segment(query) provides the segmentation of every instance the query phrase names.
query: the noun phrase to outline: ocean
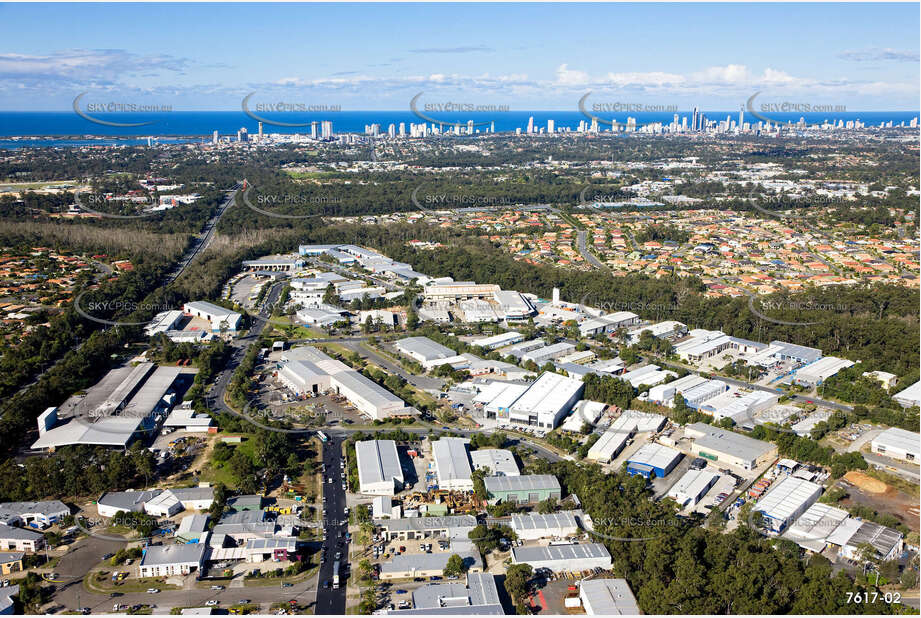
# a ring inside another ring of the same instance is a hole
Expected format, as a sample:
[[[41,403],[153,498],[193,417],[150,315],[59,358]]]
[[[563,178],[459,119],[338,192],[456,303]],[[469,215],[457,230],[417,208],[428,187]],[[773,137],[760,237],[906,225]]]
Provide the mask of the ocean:
[[[147,144],[147,137],[154,137],[165,143],[208,140],[216,129],[221,136],[234,136],[244,126],[251,136],[258,132],[258,121],[242,111],[183,111],[148,113],[96,113],[94,117],[117,123],[149,123],[142,126],[109,126],[92,122],[72,111],[58,112],[0,112],[0,148],[59,147],[120,144],[124,145]],[[364,133],[366,125],[379,124],[381,133],[386,134],[390,124],[404,123],[408,132],[410,124],[427,122],[409,110],[393,111],[347,111],[316,113],[259,113],[268,120],[290,123],[307,123],[307,127],[282,126],[266,123],[263,129],[265,133],[309,134],[311,121],[332,121],[334,133]],[[536,127],[547,128],[547,120],[553,120],[557,130],[564,128],[575,130],[583,120],[588,124],[590,120],[578,110],[558,111],[513,111],[462,113],[446,113],[424,112],[426,116],[442,121],[444,129],[473,120],[480,132],[486,131],[493,123],[496,132],[513,132],[519,128],[525,131],[532,116]],[[820,123],[826,120],[859,120],[869,126],[878,126],[880,122],[909,123],[919,112],[885,111],[867,112],[791,113],[772,113],[768,116],[776,122],[796,122],[803,116],[808,124]],[[680,119],[687,116],[690,125],[691,111],[674,112],[642,112],[607,114],[597,113],[601,117],[625,124],[628,116],[634,117],[639,126],[655,122],[670,123],[676,112]],[[709,120],[738,119],[738,111],[704,111]],[[745,122],[759,121],[746,111]]]

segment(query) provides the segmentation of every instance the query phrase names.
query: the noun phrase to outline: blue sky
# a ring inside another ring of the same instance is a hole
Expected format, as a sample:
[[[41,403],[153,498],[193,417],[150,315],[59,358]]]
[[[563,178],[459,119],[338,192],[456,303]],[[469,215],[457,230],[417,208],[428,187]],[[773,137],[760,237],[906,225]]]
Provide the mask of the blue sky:
[[[0,4],[4,35],[0,41],[0,110],[68,110],[77,94],[88,91],[87,100],[173,105],[174,110],[238,110],[243,96],[256,91],[252,101],[339,105],[345,110],[406,109],[413,95],[424,91],[424,101],[449,101],[485,105],[507,105],[514,110],[541,109],[574,110],[579,97],[588,92],[598,101],[722,110],[735,109],[758,90],[762,101],[842,105],[851,110],[918,110],[919,92],[919,12],[917,4],[814,4],[87,4]]]

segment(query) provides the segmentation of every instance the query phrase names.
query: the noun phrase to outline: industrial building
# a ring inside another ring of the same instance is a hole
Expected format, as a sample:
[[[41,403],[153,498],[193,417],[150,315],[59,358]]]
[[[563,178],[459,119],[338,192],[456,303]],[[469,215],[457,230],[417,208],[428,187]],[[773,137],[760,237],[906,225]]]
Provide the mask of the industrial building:
[[[820,502],[815,502],[801,515],[791,523],[781,536],[786,539],[794,542],[804,549],[816,553],[820,553],[830,546],[829,538],[849,516],[846,511]]]
[[[470,452],[470,457],[474,470],[489,470],[489,476],[516,476],[520,475],[520,471],[514,456],[509,450],[501,449],[478,449]]]
[[[18,551],[34,553],[42,549],[45,545],[45,538],[42,533],[32,530],[15,526],[0,524],[0,550],[5,551]]]
[[[787,476],[773,485],[769,491],[757,502],[754,510],[761,513],[766,527],[772,531],[780,533],[791,523],[808,509],[818,498],[822,492],[822,486],[812,482],[792,476]]]
[[[849,360],[831,356],[825,357],[798,370],[793,377],[794,384],[810,387],[820,386],[827,379],[835,375],[842,370],[853,366],[855,363]]]
[[[546,363],[570,354],[575,350],[575,345],[567,342],[559,342],[550,345],[546,345],[525,353],[521,357],[521,362],[533,361],[539,368]]]
[[[574,406],[571,413],[566,417],[561,426],[563,430],[575,433],[580,433],[584,425],[594,426],[607,407],[605,403],[588,400],[580,400]]]
[[[755,417],[758,413],[777,405],[779,401],[779,394],[761,390],[755,390],[748,393],[743,393],[735,391],[724,393],[698,405],[698,411],[712,416],[716,421],[725,418],[730,418],[737,424],[741,424]]]
[[[432,445],[433,462],[439,489],[451,491],[473,491],[472,471],[467,451],[469,439],[449,437],[437,440]]]
[[[56,523],[65,517],[71,514],[70,508],[58,499],[49,501],[31,502],[12,502],[0,503],[0,524],[29,526],[33,525],[42,528],[48,527]]]
[[[535,504],[549,498],[557,500],[561,499],[561,485],[554,475],[520,475],[516,476],[484,477],[484,482],[489,502],[493,504],[509,502],[515,504]]]
[[[206,545],[198,543],[178,545],[150,545],[145,548],[138,567],[140,577],[167,577],[175,575],[187,575],[201,570],[204,561]]]
[[[707,382],[707,379],[695,374],[689,374],[685,376],[664,384],[659,384],[650,388],[647,395],[647,399],[649,402],[670,407],[674,405],[675,393],[682,393],[699,385]]]
[[[511,528],[520,540],[529,541],[544,539],[559,539],[580,534],[580,527],[577,517],[577,513],[572,511],[562,511],[548,514],[531,513],[525,514],[513,514],[511,520]]]
[[[501,291],[500,285],[491,284],[478,284],[471,282],[452,282],[448,283],[439,283],[427,285],[422,291],[426,302],[452,301],[454,302],[473,299],[484,298],[493,298],[496,293]]]
[[[607,570],[612,567],[611,557],[605,546],[599,543],[583,543],[579,544],[557,544],[545,546],[533,546],[513,547],[511,551],[512,564],[528,563],[534,569],[546,568],[554,572],[579,572],[596,568]]]
[[[330,357],[316,348],[306,346],[287,351],[282,357],[283,365],[277,374],[278,380],[296,395],[319,394],[331,389],[346,398],[358,410],[373,419],[383,419],[394,415],[405,414],[409,411],[404,401],[386,389],[344,364]]]
[[[504,615],[504,610],[500,600],[495,576],[487,573],[468,572],[466,576],[466,585],[455,582],[442,582],[425,584],[412,591],[412,609],[383,610],[387,615]]]
[[[457,550],[457,551],[433,553],[413,554],[404,553],[395,555],[391,561],[382,563],[379,576],[381,580],[404,579],[410,579],[418,577],[439,577],[444,575],[444,569],[451,556],[456,554],[461,557],[468,573],[478,573],[483,571],[482,561],[478,550]]]
[[[689,505],[694,506],[699,502],[720,478],[720,474],[704,469],[700,470],[689,470],[667,491],[667,496],[674,500],[682,507]]]
[[[649,332],[653,337],[661,339],[663,338],[674,339],[684,336],[688,332],[687,325],[677,321],[670,320],[635,328],[627,332],[626,336],[626,340],[629,345],[637,344],[640,340],[643,332]]]
[[[208,528],[208,515],[204,514],[192,514],[182,518],[176,532],[176,538],[186,543],[204,543],[209,533]]]
[[[610,616],[619,615],[640,615],[640,611],[635,597],[625,579],[587,579],[579,581],[579,598],[586,615]]]
[[[341,311],[332,311],[324,308],[316,307],[307,307],[297,310],[295,315],[296,319],[307,326],[327,327],[344,320],[343,316]]]
[[[888,428],[871,441],[871,452],[888,457],[910,462],[918,462],[921,458],[921,435],[899,428]]]
[[[905,408],[921,406],[921,381],[919,381],[892,396],[892,399]]]
[[[874,522],[855,520],[851,519],[844,522],[853,524],[847,527],[843,524],[830,535],[828,542],[840,546],[839,554],[847,559],[857,561],[862,560],[862,549],[869,544],[875,550],[877,558],[881,561],[887,561],[897,559],[902,553],[904,544],[902,533]]]
[[[503,354],[522,360],[525,354],[543,347],[545,347],[546,344],[543,339],[531,339],[533,340],[524,341],[511,346],[504,350],[503,349]]]
[[[747,470],[753,470],[764,464],[769,462],[777,456],[777,447],[771,443],[755,439],[732,431],[703,423],[694,423],[685,427],[685,437],[691,440],[691,454],[713,461],[731,465]]]
[[[626,470],[628,474],[639,475],[649,479],[653,477],[663,478],[669,474],[683,457],[681,452],[666,446],[656,443],[646,443],[631,456],[627,460]]]
[[[707,380],[693,387],[683,390],[682,394],[685,400],[685,404],[692,409],[699,409],[701,405],[710,400],[725,392],[729,389],[729,385],[722,381],[713,379],[715,380]]]
[[[392,496],[401,491],[404,483],[404,477],[395,441],[391,440],[368,440],[356,442],[355,446],[359,480],[359,493],[363,494],[383,496]]]
[[[173,329],[183,316],[182,310],[168,310],[157,314],[144,328],[145,335],[152,337],[158,334],[166,332]]]
[[[456,516],[420,517],[379,519],[373,520],[374,526],[379,530],[383,539],[388,541],[399,540],[409,540],[433,538],[442,538],[462,540],[467,541],[469,533],[478,525],[475,517],[468,515],[455,515]]]
[[[635,388],[639,388],[642,386],[654,386],[664,381],[670,377],[676,377],[677,374],[668,370],[661,370],[658,365],[650,364],[622,374],[618,377],[622,380],[629,382]]]
[[[524,338],[522,334],[515,331],[510,331],[483,338],[475,339],[469,343],[473,346],[479,346],[486,350],[492,350],[523,341]]]
[[[498,291],[493,294],[493,301],[496,303],[499,313],[503,315],[505,320],[517,321],[524,320],[532,316],[536,313],[535,307],[527,297],[516,291]]]
[[[703,329],[695,329],[690,332],[690,337],[674,346],[675,353],[684,361],[690,363],[697,363],[713,357],[732,347],[731,338],[721,331],[710,331]]]
[[[217,305],[203,301],[194,301],[183,304],[183,312],[187,315],[203,319],[210,322],[212,333],[217,334],[228,333],[232,334],[237,332],[242,316],[241,314]]]
[[[120,512],[144,512],[150,515],[162,517],[169,517],[184,510],[195,510],[202,511],[208,509],[213,502],[214,491],[213,487],[190,487],[192,488],[157,489],[137,491],[105,492],[97,501],[97,513],[103,517],[114,517]]]
[[[505,419],[514,424],[535,426],[549,430],[555,428],[560,421],[581,397],[584,390],[584,384],[580,381],[551,372],[543,372],[508,408],[508,416],[504,417],[501,411],[496,417],[501,421]]]
[[[437,365],[439,360],[451,358],[457,356],[456,352],[426,337],[408,337],[395,342],[395,348],[401,353],[419,362],[425,369],[429,369]]]
[[[637,433],[656,432],[662,429],[667,421],[666,417],[657,414],[643,412],[636,410],[625,410],[618,418],[614,420],[601,436],[589,450],[587,454],[588,459],[602,463],[608,463],[618,455],[627,443],[629,439]]]
[[[620,329],[637,324],[639,321],[639,316],[634,313],[627,311],[618,312],[587,319],[578,324],[581,337],[590,337],[601,334],[612,333]]]
[[[127,448],[132,441],[143,434],[154,430],[157,416],[171,409],[175,399],[174,384],[182,373],[193,374],[195,370],[185,370],[179,367],[157,367],[152,363],[146,362],[111,370],[100,382],[86,390],[85,394],[74,395],[59,407],[48,408],[37,418],[39,438],[32,445],[32,449],[51,450],[61,446],[78,444]]]

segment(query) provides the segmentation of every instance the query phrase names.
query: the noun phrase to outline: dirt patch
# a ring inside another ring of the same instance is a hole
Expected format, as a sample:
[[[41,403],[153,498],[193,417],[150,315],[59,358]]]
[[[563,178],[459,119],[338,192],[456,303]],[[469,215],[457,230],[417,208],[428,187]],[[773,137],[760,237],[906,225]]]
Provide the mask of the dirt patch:
[[[892,488],[884,482],[873,478],[859,471],[849,471],[843,478],[866,492],[874,494],[883,494]]]

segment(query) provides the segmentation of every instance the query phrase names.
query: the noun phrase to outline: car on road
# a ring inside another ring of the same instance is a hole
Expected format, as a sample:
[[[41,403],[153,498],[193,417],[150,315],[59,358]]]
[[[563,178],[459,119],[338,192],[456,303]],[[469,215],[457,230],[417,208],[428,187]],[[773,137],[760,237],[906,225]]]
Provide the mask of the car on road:
[[[215,606],[219,604],[219,601],[214,599],[210,599],[212,600],[208,600],[205,604],[207,606]]]
[[[289,588],[293,586],[293,584],[289,582],[283,582],[282,585],[283,588]]]
[[[149,594],[156,594],[160,592],[160,590],[155,588],[150,588],[145,591]]]
[[[395,594],[407,594],[408,592],[408,591],[403,589],[399,589],[394,591]]]
[[[251,600],[249,599],[242,599],[238,601],[238,604],[245,605],[251,603]]]
[[[224,590],[224,586],[220,585],[212,585],[211,588],[211,590]]]

